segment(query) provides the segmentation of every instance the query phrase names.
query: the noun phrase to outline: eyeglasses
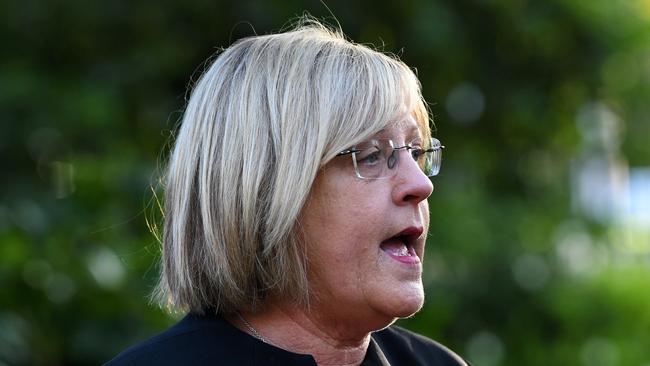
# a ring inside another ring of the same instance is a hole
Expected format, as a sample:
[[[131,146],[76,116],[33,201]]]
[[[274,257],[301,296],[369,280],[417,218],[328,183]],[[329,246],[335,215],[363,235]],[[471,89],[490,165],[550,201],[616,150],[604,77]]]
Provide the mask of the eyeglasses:
[[[442,150],[444,147],[437,138],[430,138],[427,145],[424,146],[420,143],[412,143],[399,147],[395,147],[394,142],[389,139],[373,139],[338,153],[337,156],[352,154],[352,159],[357,177],[363,179],[379,179],[392,177],[396,174],[399,160],[399,150],[407,150],[413,160],[417,163],[424,174],[429,177],[437,175],[440,171]]]

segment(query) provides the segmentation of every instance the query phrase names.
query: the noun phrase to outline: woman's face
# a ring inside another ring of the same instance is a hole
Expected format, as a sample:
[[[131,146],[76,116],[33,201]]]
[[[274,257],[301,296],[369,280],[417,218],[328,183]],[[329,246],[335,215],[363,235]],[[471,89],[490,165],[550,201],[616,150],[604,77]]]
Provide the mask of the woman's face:
[[[366,180],[356,177],[350,155],[335,157],[317,176],[300,221],[307,248],[313,309],[317,309],[320,315],[331,321],[342,321],[348,324],[353,323],[363,327],[384,327],[396,318],[411,315],[421,309],[424,299],[421,277],[425,240],[428,227],[428,205],[426,199],[432,192],[433,186],[406,150],[398,150],[399,160],[396,175],[386,179]],[[392,139],[397,147],[421,137],[415,121],[412,117],[407,117],[399,122],[391,125],[375,137],[385,139]]]

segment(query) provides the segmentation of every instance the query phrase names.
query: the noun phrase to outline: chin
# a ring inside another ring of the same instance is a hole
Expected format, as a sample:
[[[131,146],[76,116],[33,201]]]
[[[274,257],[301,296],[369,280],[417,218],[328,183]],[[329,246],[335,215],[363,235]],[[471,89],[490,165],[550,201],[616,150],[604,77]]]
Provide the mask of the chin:
[[[424,300],[424,293],[422,287],[418,285],[418,288],[409,289],[409,291],[402,292],[391,297],[384,303],[385,307],[383,313],[393,318],[406,318],[414,315],[423,308]]]
[[[424,297],[422,296],[417,298],[405,300],[397,310],[395,313],[395,317],[400,318],[404,318],[412,316],[421,310],[423,306],[424,302]]]

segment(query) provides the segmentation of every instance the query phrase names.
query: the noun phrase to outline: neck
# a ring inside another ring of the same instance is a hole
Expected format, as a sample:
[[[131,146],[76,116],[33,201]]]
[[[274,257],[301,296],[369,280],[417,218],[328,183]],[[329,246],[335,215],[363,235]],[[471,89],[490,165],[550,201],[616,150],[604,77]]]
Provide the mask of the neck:
[[[313,310],[307,310],[290,305],[276,303],[267,305],[262,312],[256,313],[245,312],[227,318],[230,322],[241,330],[269,344],[295,353],[312,355],[319,366],[330,366],[359,365],[364,359],[370,340],[370,331],[360,331],[358,327],[350,327],[322,316]]]

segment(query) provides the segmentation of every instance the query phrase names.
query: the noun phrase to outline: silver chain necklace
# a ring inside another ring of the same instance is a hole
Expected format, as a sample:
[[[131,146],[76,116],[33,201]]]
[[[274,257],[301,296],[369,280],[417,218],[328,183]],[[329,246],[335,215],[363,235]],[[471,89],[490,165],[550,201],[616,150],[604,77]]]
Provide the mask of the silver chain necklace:
[[[279,347],[278,346],[274,344],[260,334],[239,312],[235,312],[241,321],[255,338],[256,338],[267,344],[277,347]]]

